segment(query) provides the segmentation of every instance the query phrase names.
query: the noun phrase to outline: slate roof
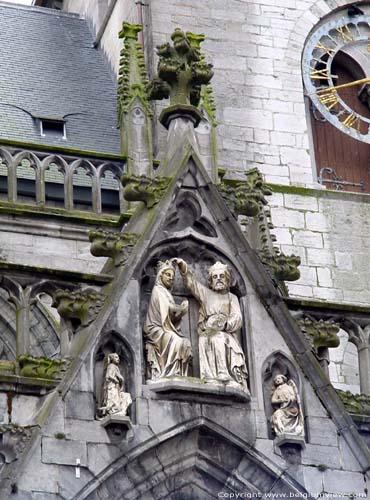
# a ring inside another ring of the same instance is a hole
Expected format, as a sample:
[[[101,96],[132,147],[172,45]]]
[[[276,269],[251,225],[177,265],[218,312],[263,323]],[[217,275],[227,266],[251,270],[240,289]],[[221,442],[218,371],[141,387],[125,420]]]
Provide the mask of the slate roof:
[[[93,39],[85,20],[75,14],[69,14],[49,9],[11,5],[0,2],[0,138],[12,139],[45,144],[51,144],[80,149],[110,153],[120,153],[119,135],[116,125],[116,84],[102,53],[93,47]],[[41,137],[39,121],[36,117],[62,118],[66,120],[66,140],[58,137]]]

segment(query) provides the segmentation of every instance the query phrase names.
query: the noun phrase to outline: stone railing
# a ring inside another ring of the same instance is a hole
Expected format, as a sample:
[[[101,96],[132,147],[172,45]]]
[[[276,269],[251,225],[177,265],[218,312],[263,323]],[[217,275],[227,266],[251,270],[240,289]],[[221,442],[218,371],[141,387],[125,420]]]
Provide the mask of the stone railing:
[[[67,210],[88,210],[98,214],[105,212],[104,199],[115,199],[110,203],[116,207],[115,212],[122,212],[124,207],[123,188],[120,182],[120,178],[124,170],[124,160],[117,155],[89,155],[82,152],[76,155],[62,152],[56,152],[51,150],[34,150],[0,144],[0,190],[2,194],[2,198],[13,204],[29,202],[34,203],[39,207],[47,208],[50,200],[58,200],[58,205]],[[85,201],[81,199],[81,192],[84,192]]]

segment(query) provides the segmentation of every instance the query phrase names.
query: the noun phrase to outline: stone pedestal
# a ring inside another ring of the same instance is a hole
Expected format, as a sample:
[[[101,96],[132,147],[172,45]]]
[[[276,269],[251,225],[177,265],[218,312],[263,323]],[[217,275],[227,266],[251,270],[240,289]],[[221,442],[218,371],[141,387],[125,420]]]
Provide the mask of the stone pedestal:
[[[194,395],[205,396],[212,396],[218,399],[220,398],[236,400],[242,402],[246,402],[250,401],[250,393],[241,389],[235,384],[230,385],[222,383],[205,383],[203,380],[194,378],[188,379],[175,378],[173,379],[165,379],[149,383],[148,386],[150,390],[157,393],[172,394],[175,399],[182,399],[181,394],[185,395],[191,393]]]
[[[281,448],[285,448],[290,446],[303,449],[305,448],[305,440],[303,436],[296,435],[285,433],[278,436],[274,439],[274,446],[277,447]]]
[[[101,421],[101,425],[105,428],[110,438],[114,441],[120,441],[126,438],[128,433],[132,428],[132,424],[131,419],[127,416],[116,414],[112,414],[107,416]]]

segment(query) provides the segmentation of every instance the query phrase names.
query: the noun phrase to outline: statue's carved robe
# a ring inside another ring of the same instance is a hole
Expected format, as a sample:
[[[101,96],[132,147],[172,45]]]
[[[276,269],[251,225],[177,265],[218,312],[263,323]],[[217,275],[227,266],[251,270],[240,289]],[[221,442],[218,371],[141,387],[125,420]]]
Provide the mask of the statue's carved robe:
[[[291,434],[303,436],[304,434],[303,417],[300,406],[296,387],[293,381],[289,381],[288,383],[284,383],[276,387],[272,395],[271,400],[274,407],[279,406],[272,415],[271,422],[272,427],[276,435],[285,434]]]
[[[177,307],[171,293],[158,279],[152,291],[144,328],[146,343],[147,359],[151,373],[149,375],[152,380],[165,377],[180,376],[187,376],[191,354],[191,345],[189,340],[182,335],[180,330],[181,318],[176,319],[176,315],[170,310]]]
[[[126,416],[128,408],[132,402],[130,393],[124,392],[124,380],[121,374],[118,366],[113,363],[109,363],[106,370],[103,387],[102,408],[104,414],[112,414],[119,413]]]
[[[234,335],[242,327],[242,316],[238,299],[235,295],[229,292],[223,293],[217,292],[205,286],[197,281],[189,270],[183,276],[185,285],[200,304],[198,325],[199,345],[200,373],[201,378],[212,380],[234,381],[247,391],[247,380],[248,374],[243,351]],[[223,330],[217,329],[217,323],[220,313],[226,316],[227,320]]]

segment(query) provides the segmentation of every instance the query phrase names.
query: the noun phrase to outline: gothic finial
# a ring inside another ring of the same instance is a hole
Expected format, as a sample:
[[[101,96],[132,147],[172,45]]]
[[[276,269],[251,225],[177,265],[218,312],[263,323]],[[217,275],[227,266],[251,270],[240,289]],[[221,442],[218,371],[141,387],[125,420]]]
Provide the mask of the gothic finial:
[[[141,45],[138,41],[138,33],[142,30],[142,26],[138,24],[131,24],[124,21],[122,29],[118,36],[124,40],[124,46],[121,52],[118,85],[118,126],[121,127],[123,113],[127,112],[130,103],[134,97],[139,96],[146,106],[149,113],[151,113],[146,92],[147,78],[144,56]]]
[[[201,118],[199,111],[195,108],[199,103],[200,98],[201,86],[209,83],[213,75],[212,65],[205,62],[204,57],[200,51],[200,44],[204,39],[204,35],[189,32],[185,33],[177,27],[171,36],[173,47],[168,43],[163,44],[156,49],[159,56],[158,69],[158,78],[152,80],[148,87],[149,99],[161,99],[170,97],[170,106],[163,111],[160,118],[161,123],[168,128],[171,117],[184,115],[191,119],[197,125]]]

